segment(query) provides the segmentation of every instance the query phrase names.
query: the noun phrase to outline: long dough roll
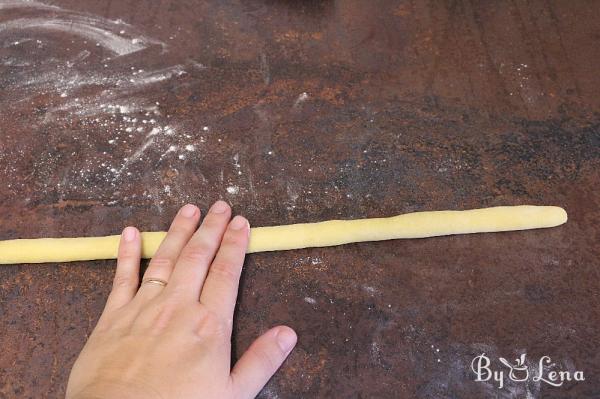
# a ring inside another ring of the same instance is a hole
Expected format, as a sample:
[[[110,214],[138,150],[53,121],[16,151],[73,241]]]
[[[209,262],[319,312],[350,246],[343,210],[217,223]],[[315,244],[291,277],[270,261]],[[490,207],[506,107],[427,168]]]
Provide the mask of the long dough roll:
[[[552,206],[538,206],[522,205],[458,211],[434,211],[410,213],[392,217],[351,220],[334,220],[321,222],[252,228],[250,238],[248,253],[296,249],[300,248],[332,246],[356,242],[373,241],[407,238],[420,238],[458,234],[507,231],[554,227],[567,222],[567,214],[563,208]],[[78,261],[116,258],[120,235],[100,237],[19,239],[0,241],[0,264],[59,262]],[[152,258],[167,232],[142,232],[142,254],[143,258]]]

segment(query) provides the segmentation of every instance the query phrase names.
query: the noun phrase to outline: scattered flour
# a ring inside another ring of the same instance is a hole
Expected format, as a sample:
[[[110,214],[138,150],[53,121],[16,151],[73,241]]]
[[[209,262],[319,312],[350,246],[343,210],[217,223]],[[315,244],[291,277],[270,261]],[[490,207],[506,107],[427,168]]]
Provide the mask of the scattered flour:
[[[13,30],[39,29],[64,32],[73,35],[77,35],[92,41],[112,52],[119,56],[125,55],[142,50],[148,46],[141,40],[135,43],[129,40],[111,32],[107,25],[111,25],[104,20],[87,16],[70,15],[65,17],[43,18],[22,18],[0,23],[0,32],[4,31]]]
[[[46,10],[60,10],[60,8],[56,6],[46,4],[34,1],[14,0],[2,0],[0,3],[0,9],[24,8],[32,8]]]
[[[310,97],[309,96],[306,92],[304,92],[299,95],[294,103],[293,108],[297,108]]]
[[[306,297],[305,296],[304,301],[312,305],[316,305],[317,302],[316,299],[310,297]]]
[[[226,190],[228,194],[234,195],[239,193],[239,187],[237,186],[232,186],[234,185],[226,187]]]
[[[29,104],[42,98],[46,101],[43,112],[32,116],[32,131],[43,132],[46,125],[61,126],[61,131],[78,131],[65,142],[74,142],[76,150],[61,155],[70,158],[71,169],[60,168],[65,160],[41,149],[30,173],[43,190],[55,190],[61,200],[73,196],[98,200],[111,205],[134,198],[150,199],[160,212],[165,197],[175,191],[181,193],[176,183],[163,185],[165,181],[175,181],[181,161],[187,158],[185,153],[199,151],[206,139],[188,132],[163,113],[158,100],[149,97],[147,88],[151,85],[154,92],[164,92],[161,86],[186,74],[184,65],[169,65],[169,57],[164,57],[166,65],[149,67],[143,64],[144,57],[120,58],[141,51],[168,51],[164,43],[145,36],[123,21],[103,18],[33,1],[0,0],[0,9],[27,8],[21,15],[0,21],[0,37],[5,48],[9,47],[16,55],[0,59],[0,66],[10,66],[6,73],[0,76],[0,84],[18,110],[21,104]],[[69,54],[68,40],[64,57],[49,57],[40,63],[35,50],[51,46],[52,35],[37,41],[35,35],[50,31],[70,36],[74,50]],[[141,178],[156,179],[159,186],[150,187],[143,195],[132,193],[130,183]],[[19,164],[19,157],[13,156],[6,165],[7,170],[14,170],[16,176],[24,170]],[[227,188],[227,193],[238,194],[240,187],[232,186]],[[23,46],[22,51],[13,51],[13,46]],[[80,47],[82,42],[89,47],[82,51]],[[210,127],[204,126],[201,131],[208,132]],[[7,186],[12,189],[12,182],[7,182]]]

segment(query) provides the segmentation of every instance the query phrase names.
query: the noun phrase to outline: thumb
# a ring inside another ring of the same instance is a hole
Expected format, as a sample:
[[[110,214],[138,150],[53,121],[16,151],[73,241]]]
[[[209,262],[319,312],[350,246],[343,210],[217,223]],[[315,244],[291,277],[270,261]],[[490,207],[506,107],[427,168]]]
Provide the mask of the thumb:
[[[287,357],[297,342],[297,337],[295,332],[291,328],[284,326],[279,326],[269,330],[254,341],[238,361],[231,372],[231,378],[237,398],[254,398],[266,384]]]

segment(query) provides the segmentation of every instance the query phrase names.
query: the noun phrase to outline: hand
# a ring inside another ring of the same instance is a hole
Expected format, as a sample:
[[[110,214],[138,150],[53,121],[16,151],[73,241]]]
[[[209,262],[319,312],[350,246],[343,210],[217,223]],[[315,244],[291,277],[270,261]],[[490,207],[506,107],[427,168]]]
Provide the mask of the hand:
[[[231,370],[230,362],[232,323],[240,275],[249,238],[249,224],[245,218],[237,216],[230,221],[231,209],[224,201],[218,201],[211,208],[198,229],[200,210],[192,205],[186,205],[177,214],[166,237],[145,272],[143,281],[149,278],[163,280],[169,284],[144,283],[137,289],[141,251],[141,238],[137,229],[129,227],[124,230],[121,239],[113,287],[97,325],[74,365],[67,386],[67,399],[110,398],[178,399],[195,398],[254,398],[293,349],[297,339],[293,330],[284,326],[275,327],[256,339]]]

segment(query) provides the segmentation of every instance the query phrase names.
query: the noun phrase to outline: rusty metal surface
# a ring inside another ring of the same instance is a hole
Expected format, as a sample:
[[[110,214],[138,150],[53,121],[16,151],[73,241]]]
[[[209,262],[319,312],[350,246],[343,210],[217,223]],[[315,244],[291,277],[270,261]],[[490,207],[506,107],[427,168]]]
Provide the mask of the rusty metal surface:
[[[255,226],[340,218],[384,216],[419,210],[462,209],[508,204],[543,204],[564,206],[570,215],[566,226],[548,230],[372,243],[248,256],[245,267],[234,338],[235,354],[240,354],[260,332],[277,323],[287,323],[299,332],[298,348],[262,393],[261,398],[340,397],[422,398],[529,397],[591,398],[600,395],[599,316],[600,95],[600,3],[591,1],[440,2],[386,1],[76,1],[56,0],[51,3],[0,2],[0,238],[115,234],[127,223],[146,229],[165,229],[178,206],[192,201],[204,209],[217,198],[226,199]],[[112,280],[114,262],[0,266],[0,397],[60,397],[71,366],[101,311]],[[512,359],[525,352],[532,363],[547,354],[563,369],[584,370],[586,380],[554,388],[540,382],[512,383],[500,390],[492,383],[475,382],[469,363],[480,352]]]

